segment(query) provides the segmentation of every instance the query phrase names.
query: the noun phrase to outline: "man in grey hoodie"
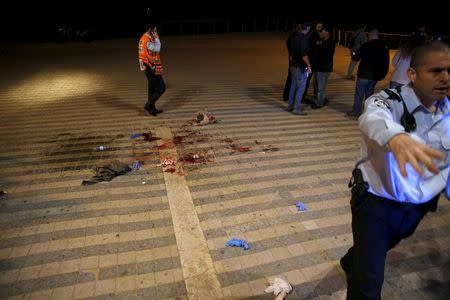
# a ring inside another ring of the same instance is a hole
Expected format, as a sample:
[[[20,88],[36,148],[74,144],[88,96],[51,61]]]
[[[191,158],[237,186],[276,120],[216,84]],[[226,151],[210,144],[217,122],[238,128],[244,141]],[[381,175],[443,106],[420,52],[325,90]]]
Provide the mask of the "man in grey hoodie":
[[[352,80],[354,80],[353,72],[357,64],[358,64],[359,58],[355,55],[361,46],[367,42],[367,37],[365,32],[367,24],[365,24],[360,28],[352,33],[352,38],[353,42],[350,48],[350,52],[351,58],[348,68],[347,77],[347,79]]]

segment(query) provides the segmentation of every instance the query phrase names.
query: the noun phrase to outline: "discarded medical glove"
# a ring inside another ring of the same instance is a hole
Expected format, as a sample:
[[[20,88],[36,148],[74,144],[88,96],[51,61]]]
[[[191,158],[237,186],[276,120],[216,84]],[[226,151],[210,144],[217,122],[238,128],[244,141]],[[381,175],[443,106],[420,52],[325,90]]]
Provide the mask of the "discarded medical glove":
[[[249,250],[249,247],[245,240],[235,239],[237,238],[232,238],[232,239],[228,241],[226,245],[232,247],[241,247],[245,250]]]
[[[143,133],[136,133],[138,134],[134,134],[129,138],[134,139],[135,139],[143,135]]]
[[[141,162],[138,160],[134,160],[136,161],[133,161],[132,165],[132,169],[136,170],[140,169],[141,165]]]
[[[296,201],[295,204],[299,212],[300,211],[306,211],[307,209],[304,204],[305,203],[299,202],[301,201]]]
[[[292,286],[285,280],[281,278],[277,277],[269,279],[269,282],[270,286],[265,289],[265,293],[269,293],[273,292],[277,297],[274,299],[279,300],[284,299],[287,295],[287,294],[291,292],[292,288]]]

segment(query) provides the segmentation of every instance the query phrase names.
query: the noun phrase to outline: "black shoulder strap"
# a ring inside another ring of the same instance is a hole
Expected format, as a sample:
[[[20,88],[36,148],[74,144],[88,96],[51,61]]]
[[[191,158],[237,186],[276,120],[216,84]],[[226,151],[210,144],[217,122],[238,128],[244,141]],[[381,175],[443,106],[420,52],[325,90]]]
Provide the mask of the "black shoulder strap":
[[[396,89],[397,93],[396,93],[391,90],[387,89],[383,89],[384,92],[388,95],[388,99],[390,99],[398,101],[402,103],[403,105],[404,112],[400,120],[401,124],[404,128],[406,132],[410,132],[416,129],[416,122],[414,116],[409,112],[403,99],[401,95],[401,88],[399,85]]]
[[[384,92],[388,95],[388,99],[396,100],[400,102],[402,102],[402,98],[399,92],[398,94],[394,92],[389,89],[383,89]]]

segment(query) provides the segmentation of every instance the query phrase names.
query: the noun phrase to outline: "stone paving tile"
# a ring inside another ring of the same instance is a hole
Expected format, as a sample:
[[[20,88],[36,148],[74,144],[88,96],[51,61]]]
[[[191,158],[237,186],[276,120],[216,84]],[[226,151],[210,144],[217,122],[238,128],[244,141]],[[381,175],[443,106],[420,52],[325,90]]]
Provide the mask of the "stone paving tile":
[[[274,199],[273,201],[264,203],[262,204],[258,203],[251,205],[242,206],[238,206],[234,208],[224,209],[217,209],[214,211],[206,213],[200,213],[199,218],[201,221],[218,218],[219,217],[224,217],[241,213],[256,211],[258,211],[270,208],[283,207],[295,205],[296,197],[294,197],[289,192],[290,196],[283,199]],[[302,201],[305,205],[312,204],[318,201],[326,201],[330,199],[334,199],[341,196],[341,197],[348,196],[348,192],[338,192],[333,195],[326,194],[318,195],[309,195],[300,197]]]
[[[21,211],[27,209],[31,209],[48,208],[56,206],[68,206],[76,204],[91,203],[99,202],[99,197],[98,196],[93,199],[88,199],[84,198],[78,199],[58,199],[58,201],[37,202],[34,197],[36,192],[35,190],[30,190],[32,191],[20,192],[15,193],[11,200],[18,199],[20,202],[16,205],[6,205],[6,209],[2,213]],[[81,185],[81,180],[80,181],[80,187],[76,186],[76,187],[67,188],[67,187],[47,189],[37,188],[42,196],[43,198],[45,195],[48,199],[54,195],[58,195],[62,193],[70,193],[83,192],[89,189]],[[140,189],[142,184],[136,185],[136,181],[129,182],[116,183],[113,188],[121,188],[124,193],[126,188],[138,186]],[[150,184],[145,186],[146,191],[153,185],[157,186],[163,183],[163,181],[153,179]],[[104,184],[98,189],[111,190],[111,186]],[[137,187],[133,192],[138,199]],[[86,177],[82,178],[82,179],[86,179]],[[157,192],[156,190],[151,192]]]
[[[159,286],[139,289],[135,291],[130,291],[118,293],[116,299],[127,299],[130,297],[134,297],[130,299],[136,299],[134,296],[137,296],[137,299],[158,299],[173,297],[181,297],[186,294],[186,290],[183,282],[176,282],[167,284],[163,284]],[[109,294],[105,295],[97,296],[96,299],[104,299],[103,297],[115,296],[114,294],[108,295]]]
[[[119,265],[111,267],[105,268],[100,269],[99,274],[99,279],[103,279],[114,278],[120,276],[132,275],[143,274],[167,270],[180,267],[179,259],[174,259],[170,257],[152,261],[148,261],[140,262],[137,264]]]
[[[296,167],[301,166],[306,167],[311,166],[316,167],[320,160],[329,160],[333,163],[339,162],[340,159],[346,158],[348,159],[342,161],[348,162],[349,158],[353,158],[355,156],[350,152],[344,153],[343,150],[350,150],[352,147],[348,147],[348,141],[344,146],[334,147],[332,149],[325,151],[320,148],[314,148],[307,152],[300,153],[305,156],[298,158],[299,153],[294,149],[290,150],[284,149],[277,152],[263,152],[256,150],[258,152],[247,154],[248,160],[238,159],[232,160],[228,158],[230,155],[223,157],[223,162],[215,164],[208,169],[202,170],[197,173],[192,175],[192,181],[195,181],[199,179],[206,179],[208,174],[209,176],[236,175],[240,173],[247,173],[251,171],[257,171],[261,172],[265,171],[271,167],[275,170],[282,171],[288,167]],[[256,162],[258,163],[258,170],[252,170],[251,166]],[[216,173],[216,171],[220,169],[225,173]],[[233,172],[237,167],[240,172]],[[239,162],[238,166],[235,162]],[[333,158],[337,159],[332,161]]]
[[[227,232],[238,226],[241,232],[252,231],[270,227],[274,225],[279,224],[294,223],[299,221],[299,215],[287,215],[285,216],[279,216],[270,220],[264,219],[252,221],[241,225],[226,226],[219,229],[213,229],[205,231],[205,235],[209,238],[214,238],[222,236]],[[301,220],[303,221],[316,219],[334,215],[339,215],[343,214],[348,213],[348,209],[343,207],[336,209],[331,209],[323,211],[311,212],[307,214],[301,216]]]
[[[5,209],[1,212],[12,212],[28,210],[37,209],[47,209],[55,207],[68,206],[98,203],[104,200],[101,196],[85,198],[62,199],[58,199],[58,201],[48,201],[48,198],[44,201],[38,202],[35,198],[31,198],[30,201],[26,200],[31,195],[37,191],[31,191],[28,196],[26,195],[21,196],[20,193],[14,195],[11,199],[11,204],[5,205]],[[148,192],[153,193],[157,191],[147,191],[146,194],[142,193],[137,193],[137,191],[133,191],[127,199],[138,199],[143,198],[144,194],[148,198]],[[123,195],[119,194],[117,195],[110,195],[112,196],[111,200],[123,200]],[[163,183],[159,181],[155,181],[151,184],[157,185]],[[68,192],[67,187],[63,189],[63,192]],[[104,190],[105,189],[111,188],[107,186],[103,186]],[[19,200],[15,203],[13,202],[15,199]],[[40,193],[43,189],[39,189]],[[52,194],[47,194],[49,197]]]
[[[304,172],[300,172],[287,174],[283,175],[267,176],[262,177],[245,179],[230,181],[224,183],[206,184],[202,186],[198,185],[190,187],[193,192],[199,192],[204,190],[208,190],[216,188],[224,188],[230,186],[234,186],[238,184],[243,184],[248,183],[255,184],[259,182],[263,182],[275,180],[278,180],[301,177],[305,175],[310,175],[311,171],[306,171]],[[314,174],[319,175],[334,173],[338,172],[342,170],[342,168],[335,168],[333,169],[316,170]]]
[[[173,235],[168,237],[162,237],[151,239],[121,243],[114,243],[110,244],[106,247],[103,245],[71,249],[63,251],[58,251],[39,254],[16,258],[12,259],[0,260],[0,270],[4,271],[16,268],[36,265],[50,262],[66,260],[77,258],[89,257],[93,255],[107,255],[107,254],[141,250],[149,248],[162,247],[169,245],[175,244],[175,239]]]
[[[295,184],[284,185],[278,189],[273,187],[267,188],[260,188],[253,190],[244,191],[240,191],[235,194],[223,194],[223,197],[209,196],[202,196],[194,199],[196,205],[202,205],[217,202],[221,202],[231,198],[231,199],[235,199],[238,197],[243,198],[247,197],[254,196],[264,195],[276,192],[280,189],[281,190],[291,190],[291,191],[300,189],[311,188],[309,187],[319,188],[322,186],[339,184],[343,184],[344,182],[348,183],[347,180],[338,179],[336,180],[323,180],[321,184],[314,184],[308,185],[299,183],[294,185]]]

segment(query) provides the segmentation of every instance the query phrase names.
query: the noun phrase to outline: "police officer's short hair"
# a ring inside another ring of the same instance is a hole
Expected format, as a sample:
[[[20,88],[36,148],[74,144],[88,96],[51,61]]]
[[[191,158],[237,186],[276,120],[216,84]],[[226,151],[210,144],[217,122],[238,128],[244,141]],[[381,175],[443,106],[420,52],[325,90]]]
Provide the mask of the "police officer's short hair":
[[[429,52],[434,52],[449,53],[449,49],[448,45],[442,42],[438,41],[434,41],[430,43],[429,43],[417,48],[414,50],[411,58],[410,67],[414,69],[416,69],[421,66],[425,63],[425,59]]]

